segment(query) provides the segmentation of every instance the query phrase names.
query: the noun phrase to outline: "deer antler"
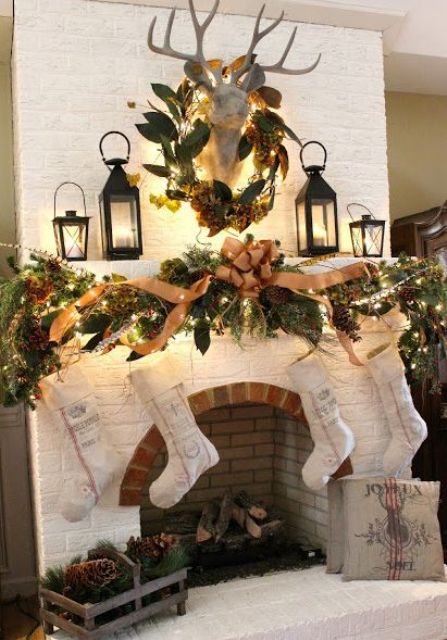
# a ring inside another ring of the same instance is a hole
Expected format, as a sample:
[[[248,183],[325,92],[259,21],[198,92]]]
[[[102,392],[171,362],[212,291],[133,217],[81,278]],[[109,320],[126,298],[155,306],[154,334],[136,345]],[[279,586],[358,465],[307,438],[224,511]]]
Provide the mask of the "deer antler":
[[[208,72],[208,75],[212,77],[217,84],[222,81],[221,68],[213,68],[208,64],[203,51],[203,41],[206,30],[215,16],[220,0],[215,0],[213,7],[202,25],[198,20],[196,11],[192,0],[188,0],[192,20],[196,37],[196,52],[193,54],[183,53],[172,48],[171,43],[171,36],[176,8],[172,9],[169,17],[163,45],[164,46],[160,47],[154,44],[153,37],[157,16],[154,17],[150,25],[148,33],[148,43],[149,49],[157,53],[189,62],[197,63]]]
[[[270,25],[262,30],[259,29],[262,16],[265,8],[265,3],[261,8],[256,20],[251,42],[242,64],[238,69],[234,71],[231,78],[231,82],[235,84],[241,76],[252,68],[252,58],[257,44],[269,33],[276,28],[283,19],[284,15],[284,11],[282,11],[279,17]],[[286,69],[283,64],[291,48],[295,38],[297,27],[295,27],[290,37],[283,54],[280,59],[276,64],[268,66],[258,65],[263,71],[293,75],[305,74],[311,72],[319,63],[321,57],[321,53],[315,62],[308,67],[301,69]]]

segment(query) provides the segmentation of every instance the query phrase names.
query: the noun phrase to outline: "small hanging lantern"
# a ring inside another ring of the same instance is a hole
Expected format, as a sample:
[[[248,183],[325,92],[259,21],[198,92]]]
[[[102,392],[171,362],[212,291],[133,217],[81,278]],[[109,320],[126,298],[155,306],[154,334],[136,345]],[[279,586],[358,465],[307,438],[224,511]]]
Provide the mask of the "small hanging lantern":
[[[130,141],[124,134],[118,131],[109,131],[100,139],[99,148],[103,161],[109,169],[111,173],[99,197],[99,201],[101,217],[101,227],[104,257],[113,260],[128,259],[126,260],[138,259],[143,252],[139,192],[138,187],[129,185],[123,166],[129,161],[130,153]],[[111,134],[121,135],[127,141],[127,159],[119,158],[105,159],[102,147],[104,139]]]
[[[54,210],[53,225],[56,244],[58,255],[68,261],[83,261],[87,260],[88,237],[89,218],[86,213],[85,195],[83,190],[77,183],[67,181],[60,184],[55,191],[54,196]],[[75,209],[66,210],[64,216],[57,216],[57,196],[59,189],[66,185],[72,185],[78,188],[81,192],[83,201],[84,215],[79,217]]]
[[[326,166],[327,152],[324,146],[318,141],[309,141],[301,147],[300,156],[302,167],[307,175],[308,179],[295,200],[298,241],[298,254],[305,256],[312,256],[338,252],[338,233],[336,193],[321,176]],[[311,144],[319,145],[324,150],[324,160],[322,165],[313,165],[305,166],[303,162],[303,150]]]
[[[351,203],[347,205],[347,210],[352,220],[349,225],[354,256],[359,257],[381,257],[383,252],[385,221],[375,219],[371,211],[366,206],[359,203]],[[350,210],[351,206],[359,206],[369,212],[362,215],[360,220],[354,220]]]

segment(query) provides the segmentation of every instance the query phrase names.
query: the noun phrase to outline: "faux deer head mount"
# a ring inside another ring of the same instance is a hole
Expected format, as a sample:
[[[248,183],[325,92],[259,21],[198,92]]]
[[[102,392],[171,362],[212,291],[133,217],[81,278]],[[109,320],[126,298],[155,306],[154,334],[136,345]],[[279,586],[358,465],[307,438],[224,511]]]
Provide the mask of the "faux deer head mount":
[[[260,25],[265,6],[263,5],[257,17],[251,41],[246,54],[227,66],[220,60],[207,60],[203,51],[203,43],[205,32],[216,14],[220,0],[215,0],[213,8],[203,23],[199,23],[193,0],[188,0],[191,17],[196,37],[196,53],[184,53],[171,48],[171,35],[176,9],[172,10],[169,17],[163,45],[160,47],[154,44],[153,36],[157,17],[153,18],[148,34],[148,45],[151,50],[160,54],[186,61],[184,68],[186,76],[208,94],[210,101],[207,115],[212,127],[209,142],[198,158],[199,163],[205,171],[208,179],[216,179],[234,187],[242,167],[238,157],[238,148],[242,128],[247,118],[249,109],[248,98],[249,94],[264,85],[266,72],[290,75],[300,75],[309,73],[318,65],[321,55],[311,66],[301,69],[290,69],[283,66],[294,41],[297,27],[294,28],[282,55],[277,63],[269,66],[258,64],[256,60],[255,50],[258,43],[282,21],[284,12],[267,27],[261,30]]]

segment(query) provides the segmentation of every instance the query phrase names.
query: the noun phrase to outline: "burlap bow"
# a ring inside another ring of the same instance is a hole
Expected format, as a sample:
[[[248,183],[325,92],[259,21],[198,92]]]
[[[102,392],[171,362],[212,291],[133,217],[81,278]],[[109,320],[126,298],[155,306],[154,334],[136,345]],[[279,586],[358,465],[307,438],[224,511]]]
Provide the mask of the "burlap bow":
[[[238,239],[226,237],[221,250],[221,254],[232,262],[231,266],[220,266],[216,271],[216,278],[232,283],[240,292],[241,297],[258,297],[262,287],[269,283],[272,276],[272,262],[278,258],[279,254],[276,244],[272,240],[250,241],[244,244]]]
[[[323,289],[363,276],[367,271],[364,262],[357,262],[341,268],[319,273],[273,272],[271,266],[279,254],[276,244],[271,240],[251,241],[245,244],[234,238],[225,238],[221,253],[233,264],[218,267],[215,277],[230,282],[238,288],[242,297],[257,297],[262,287],[275,285],[295,291],[304,291],[312,289]],[[109,287],[130,286],[154,295],[175,305],[167,315],[164,327],[156,338],[143,343],[131,343],[125,335],[119,340],[142,356],[160,350],[175,333],[180,330],[186,319],[191,304],[207,292],[212,277],[210,273],[187,289],[176,286],[152,277],[140,277],[117,284],[102,284],[91,288],[75,304],[71,304],[56,317],[50,328],[50,340],[59,343],[67,332],[81,319],[83,310],[97,304]],[[338,332],[340,341],[348,353],[351,362],[357,365],[361,364],[353,352],[352,345],[347,335]],[[327,298],[306,292],[305,295],[331,308]]]

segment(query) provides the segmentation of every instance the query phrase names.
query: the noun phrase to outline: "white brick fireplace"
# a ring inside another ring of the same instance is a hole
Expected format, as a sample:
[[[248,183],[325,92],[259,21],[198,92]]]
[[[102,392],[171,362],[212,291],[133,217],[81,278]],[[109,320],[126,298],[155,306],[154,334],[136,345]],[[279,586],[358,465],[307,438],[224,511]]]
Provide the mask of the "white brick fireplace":
[[[122,130],[132,141],[130,172],[138,172],[153,152],[133,127],[141,118],[138,112],[127,108],[127,99],[143,105],[149,95],[151,82],[179,83],[182,73],[181,63],[149,53],[146,43],[147,27],[155,14],[161,31],[169,13],[165,8],[85,0],[16,0],[13,61],[17,216],[19,241],[24,246],[54,250],[51,221],[54,189],[64,180],[76,180],[85,190],[92,227],[89,257],[98,261],[101,255],[97,197],[108,175],[98,152],[99,138],[109,129]],[[353,201],[365,202],[380,218],[389,218],[381,35],[376,32],[299,23],[296,44],[289,61],[305,66],[321,51],[323,61],[314,72],[305,76],[276,76],[271,81],[284,95],[282,111],[288,123],[302,138],[322,140],[329,150],[327,178],[337,191],[340,215],[341,250],[350,251],[346,203]],[[119,506],[120,479],[111,487],[87,520],[76,524],[67,523],[57,514],[56,505],[62,472],[59,434],[41,408],[29,418],[32,448],[40,568],[83,551],[98,538],[108,537],[119,543],[140,531],[139,505]],[[200,356],[188,339],[176,339],[172,351],[183,363],[188,394],[226,384],[260,382],[288,389],[285,367],[304,349],[300,342],[285,336],[275,342],[253,343],[242,351],[226,338],[216,339],[205,357]],[[152,421],[143,413],[126,379],[130,367],[144,366],[144,362],[125,365],[125,355],[120,348],[107,356],[85,358],[85,369],[95,387],[108,438],[123,454],[123,471]],[[375,468],[388,434],[371,383],[364,371],[347,364],[345,352],[338,350],[328,364],[345,419],[352,424],[359,442],[353,459],[357,471]],[[155,177],[148,177],[141,188],[144,246],[144,261],[128,264],[97,262],[88,265],[99,274],[113,270],[128,275],[156,273],[158,260],[178,255],[195,240],[199,230],[191,211],[183,210],[174,215],[149,205],[149,193],[162,190]],[[292,202],[303,180],[296,147],[289,143],[291,171],[277,198],[275,211],[252,231],[259,238],[280,238],[283,249],[296,252],[296,232]],[[253,27],[253,17],[218,14],[210,29],[206,46],[209,57],[235,58],[246,49]],[[285,37],[294,25],[284,21],[260,49],[260,55],[277,59],[282,51]],[[172,37],[187,49],[193,36],[188,13],[180,9]],[[320,502],[319,529],[319,540],[324,541],[324,503]],[[222,233],[212,240],[217,249],[223,241]],[[373,343],[384,339],[370,335]]]

